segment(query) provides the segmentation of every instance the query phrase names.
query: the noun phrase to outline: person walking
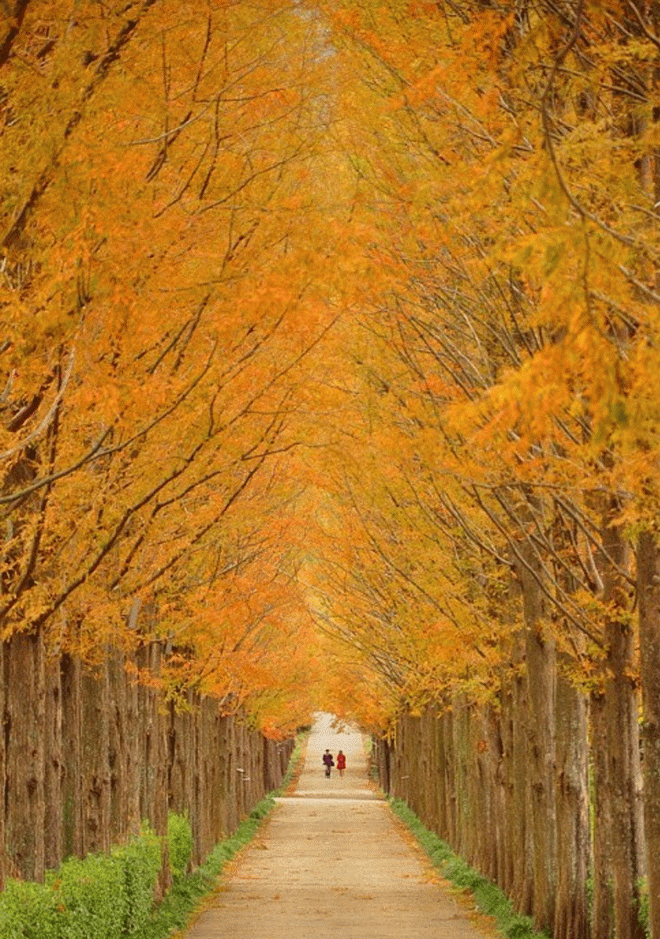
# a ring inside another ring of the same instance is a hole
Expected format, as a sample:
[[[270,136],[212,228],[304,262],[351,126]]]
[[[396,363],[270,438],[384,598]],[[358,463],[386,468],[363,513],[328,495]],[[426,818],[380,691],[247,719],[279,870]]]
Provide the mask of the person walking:
[[[343,750],[339,750],[336,763],[337,767],[340,777],[343,777],[346,766],[346,758],[342,751]]]
[[[328,748],[323,755],[322,760],[325,767],[325,776],[330,778],[331,774],[331,768],[335,765],[333,757]]]

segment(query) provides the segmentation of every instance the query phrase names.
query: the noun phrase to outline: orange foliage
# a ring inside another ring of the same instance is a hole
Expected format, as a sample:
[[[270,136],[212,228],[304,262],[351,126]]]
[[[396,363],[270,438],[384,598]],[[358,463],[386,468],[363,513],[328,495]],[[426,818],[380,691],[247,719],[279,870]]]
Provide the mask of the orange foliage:
[[[276,735],[296,725],[319,703],[380,728],[398,711],[459,688],[488,696],[522,616],[512,579],[531,551],[547,578],[552,627],[576,674],[590,676],[603,639],[598,495],[611,494],[631,532],[655,523],[658,507],[658,321],[653,33],[622,31],[618,4],[587,3],[574,37],[550,9],[531,7],[523,20],[480,3],[324,3],[313,5],[156,2],[73,5],[52,0],[27,8],[1,44],[0,165],[2,244],[0,448],[3,464],[2,630],[44,629],[52,644],[93,658],[110,642],[128,650],[156,640],[172,653],[162,679],[174,695],[183,685],[248,703],[256,721]]]

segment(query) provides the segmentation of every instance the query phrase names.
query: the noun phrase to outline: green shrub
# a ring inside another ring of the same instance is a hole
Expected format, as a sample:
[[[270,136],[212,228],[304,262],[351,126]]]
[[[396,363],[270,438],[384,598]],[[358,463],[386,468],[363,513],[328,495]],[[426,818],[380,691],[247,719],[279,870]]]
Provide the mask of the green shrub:
[[[462,858],[456,856],[452,856],[446,862],[444,868],[444,874],[453,884],[461,889],[466,889],[474,892],[477,889],[487,883],[486,879],[481,875],[470,867]]]
[[[59,923],[61,918],[57,910],[53,891],[42,884],[9,880],[0,898],[0,935],[5,939],[60,939]]]
[[[175,881],[184,876],[188,870],[193,848],[193,837],[190,823],[185,816],[175,813],[170,813],[168,817],[167,833],[169,852],[169,862],[173,877]]]
[[[57,907],[61,912],[61,937],[68,939],[117,939],[121,936],[128,914],[128,905],[122,866],[117,856],[89,855],[83,860],[71,857],[60,866],[57,879],[53,884]]]
[[[4,939],[121,939],[136,934],[152,915],[154,889],[161,862],[160,842],[153,832],[145,828],[139,837],[124,846],[114,848],[110,855],[90,855],[83,860],[72,858],[65,861],[58,870],[48,874],[45,884],[9,881],[0,897],[0,936]]]
[[[202,866],[190,873],[182,876],[174,881],[174,885],[136,939],[163,939],[184,927],[192,911],[203,897],[212,891],[227,862],[233,858],[239,850],[251,840],[259,827],[261,821],[275,804],[273,796],[267,796],[253,808],[248,818],[243,821],[233,836],[217,844],[213,849]]]
[[[49,874],[45,885],[10,881],[0,896],[0,939],[149,939],[162,939],[184,926],[190,913],[202,897],[212,890],[227,861],[253,838],[262,820],[276,804],[271,794],[256,805],[231,838],[217,845],[202,867],[188,874],[193,845],[192,833],[187,819],[173,812],[168,819],[168,843],[170,864],[174,880],[174,886],[156,908],[153,903],[154,890],[161,864],[161,845],[156,835],[147,827],[129,844],[114,848],[109,855],[90,855],[84,860],[71,858]]]
[[[275,803],[273,798],[267,797],[259,802],[252,810],[249,817],[255,820],[260,820],[268,815],[272,809]]]
[[[125,846],[115,848],[113,852],[122,869],[126,905],[123,932],[128,935],[135,933],[146,923],[152,912],[155,886],[161,866],[161,845],[159,839],[152,830],[145,826],[139,838],[135,839]]]

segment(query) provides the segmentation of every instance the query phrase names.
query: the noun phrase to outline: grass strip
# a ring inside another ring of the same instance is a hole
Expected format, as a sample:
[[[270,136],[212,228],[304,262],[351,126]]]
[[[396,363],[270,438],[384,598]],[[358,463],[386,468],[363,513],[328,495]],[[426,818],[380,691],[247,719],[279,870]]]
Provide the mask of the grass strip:
[[[474,898],[475,904],[481,913],[493,917],[500,932],[509,939],[548,939],[547,933],[535,931],[532,919],[515,912],[510,901],[499,887],[470,867],[464,860],[453,853],[447,844],[434,833],[428,830],[404,801],[390,798],[389,802],[393,810],[414,836],[444,878],[458,889],[471,892]]]

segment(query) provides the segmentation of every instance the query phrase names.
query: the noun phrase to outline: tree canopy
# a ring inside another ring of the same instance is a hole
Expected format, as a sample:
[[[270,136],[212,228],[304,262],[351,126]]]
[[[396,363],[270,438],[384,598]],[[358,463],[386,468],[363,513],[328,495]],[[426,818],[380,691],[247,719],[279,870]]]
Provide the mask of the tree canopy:
[[[181,680],[252,699],[266,723],[269,700],[276,711],[306,709],[324,683],[316,667],[329,640],[345,680],[329,683],[352,691],[344,705],[367,723],[383,723],[406,702],[415,705],[460,683],[487,696],[493,671],[507,655],[524,609],[510,602],[512,583],[531,576],[543,595],[544,621],[564,650],[575,681],[598,682],[608,615],[628,616],[634,607],[634,568],[613,558],[605,543],[612,525],[635,535],[654,528],[657,511],[657,163],[655,7],[575,2],[562,11],[553,3],[386,4],[174,3],[79,3],[5,3],[0,78],[2,98],[2,288],[3,631],[45,629],[52,645],[94,659],[108,643],[129,649],[156,636],[168,645],[173,688]]]

